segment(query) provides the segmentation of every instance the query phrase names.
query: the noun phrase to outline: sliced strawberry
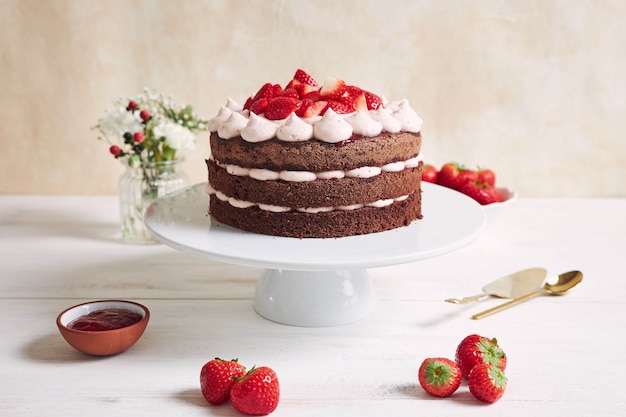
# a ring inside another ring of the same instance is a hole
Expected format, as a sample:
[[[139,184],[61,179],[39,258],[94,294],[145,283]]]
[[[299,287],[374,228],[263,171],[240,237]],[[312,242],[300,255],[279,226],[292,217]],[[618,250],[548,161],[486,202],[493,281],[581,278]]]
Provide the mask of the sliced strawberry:
[[[342,97],[343,97],[346,92],[346,85],[344,81],[336,78],[328,77],[320,90],[320,98],[327,100],[337,100]]]
[[[285,87],[285,89],[292,88],[297,88],[297,86],[299,86],[303,84],[302,82],[295,79],[293,79],[289,81],[289,82]]]
[[[354,98],[358,97],[359,96],[363,93],[363,90],[359,87],[351,85],[347,85],[346,88],[346,92],[347,96]]]
[[[356,111],[356,108],[355,99],[351,97],[344,96],[337,100],[338,101],[342,103],[346,106],[345,109],[346,112],[349,113]]]
[[[298,92],[299,98],[303,99],[313,93],[316,93],[319,98],[319,91],[320,87],[316,87],[301,83],[293,87]]]
[[[308,99],[302,101],[301,110],[300,108],[296,113],[299,117],[304,118],[308,118],[320,115],[324,113],[328,106],[327,102],[322,100],[314,102]],[[302,111],[302,107],[305,107],[305,101],[307,103],[306,108]]]
[[[309,92],[302,94],[301,95],[301,99],[309,99],[313,101],[318,101],[321,99],[320,96],[320,89],[318,86],[317,89],[315,89]]]
[[[254,102],[253,97],[248,97],[248,98],[245,103],[243,107],[244,110],[249,110],[253,102]]]
[[[360,111],[365,111],[369,110],[364,92],[361,92],[360,94],[353,99],[355,110]]]
[[[294,79],[301,82],[301,83],[316,87],[318,86],[318,84],[313,77],[301,69],[298,69],[295,73],[293,79]]]
[[[328,102],[328,108],[330,108],[334,110],[337,114],[346,114],[354,112],[355,110],[354,104],[352,104],[336,100],[327,100]]]
[[[296,115],[300,117],[304,117],[304,116],[310,107],[314,105],[313,101],[309,99],[303,99],[301,102],[300,108],[296,111]]]
[[[321,100],[314,102],[314,105],[310,107],[304,116],[305,117],[312,117],[316,116],[321,115],[325,112],[328,107],[328,105],[327,101]]]
[[[283,93],[283,89],[281,85],[277,84],[275,84],[272,86],[273,96],[271,97],[276,97],[282,94]]]
[[[277,96],[285,97],[289,97],[293,98],[298,99],[300,98],[299,94],[295,88],[287,88],[284,90],[278,95]]]
[[[291,113],[297,111],[301,105],[301,101],[297,99],[290,97],[275,97],[269,101],[264,113],[266,118],[270,120],[278,120],[287,118]]]
[[[258,115],[262,114],[265,110],[269,102],[268,98],[263,97],[253,102],[249,109],[252,112]]]
[[[253,97],[253,101],[256,101],[261,98],[265,98],[269,100],[270,99],[274,97],[274,88],[272,84],[271,83],[267,83],[263,85]]]
[[[367,104],[368,109],[371,110],[376,110],[381,107],[382,107],[383,103],[381,98],[375,94],[372,93],[368,91],[364,91],[365,97]]]

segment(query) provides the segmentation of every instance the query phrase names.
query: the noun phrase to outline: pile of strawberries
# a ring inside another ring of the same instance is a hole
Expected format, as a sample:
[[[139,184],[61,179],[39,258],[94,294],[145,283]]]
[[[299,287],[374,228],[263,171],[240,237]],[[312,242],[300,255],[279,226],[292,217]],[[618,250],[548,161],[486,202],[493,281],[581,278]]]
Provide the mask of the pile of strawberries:
[[[425,164],[423,168],[422,179],[424,181],[434,183],[462,192],[477,201],[482,205],[504,201],[495,185],[496,178],[495,174],[492,170],[484,168],[479,168],[475,170],[467,168],[455,162],[448,162],[438,171],[433,165]]]
[[[229,360],[223,360],[219,358],[215,358],[204,365],[201,370],[200,377],[200,383],[202,394],[209,403],[215,405],[223,404],[229,400],[236,410],[244,414],[253,415],[267,415],[274,411],[278,405],[280,394],[280,385],[276,374],[270,367],[252,367],[249,371],[235,359]]]
[[[279,84],[265,83],[254,96],[249,97],[244,104],[244,109],[256,114],[261,115],[270,120],[279,120],[287,118],[290,114],[295,112],[300,118],[307,118],[324,114],[329,108],[339,114],[346,114],[361,110],[375,110],[382,106],[382,99],[375,94],[352,85],[347,85],[343,80],[329,77],[321,87],[312,76],[299,68],[284,88]]]
[[[507,361],[507,357],[503,350],[499,347],[496,338],[492,339],[475,334],[471,334],[461,341],[456,350],[455,361],[445,358],[428,358],[423,361],[418,372],[418,381],[425,391],[434,396],[441,397],[447,397],[453,394],[460,386],[463,378],[466,379],[470,392],[478,399],[485,402],[492,403],[501,398],[506,387],[507,379],[504,373]]]

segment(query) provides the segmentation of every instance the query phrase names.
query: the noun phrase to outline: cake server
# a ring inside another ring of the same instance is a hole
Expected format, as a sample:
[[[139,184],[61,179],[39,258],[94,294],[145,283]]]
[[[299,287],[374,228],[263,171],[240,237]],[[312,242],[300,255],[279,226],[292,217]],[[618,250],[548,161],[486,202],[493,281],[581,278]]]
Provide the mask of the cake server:
[[[492,282],[486,285],[482,289],[482,293],[460,299],[453,298],[447,299],[444,301],[456,304],[465,304],[477,301],[489,296],[493,296],[501,298],[516,298],[529,293],[537,289],[543,282],[547,274],[547,270],[543,268],[530,268],[507,275]]]
[[[544,285],[544,286],[530,293],[517,297],[512,300],[474,315],[470,318],[477,320],[503,310],[540,295],[560,295],[564,294],[577,285],[582,281],[583,275],[580,271],[575,270],[560,274],[556,277],[549,279]]]

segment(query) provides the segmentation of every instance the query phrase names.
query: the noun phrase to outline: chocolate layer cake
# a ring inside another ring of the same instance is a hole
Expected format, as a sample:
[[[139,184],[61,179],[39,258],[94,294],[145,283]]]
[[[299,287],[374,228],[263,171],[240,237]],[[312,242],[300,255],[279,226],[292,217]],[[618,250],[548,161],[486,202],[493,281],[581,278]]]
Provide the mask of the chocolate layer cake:
[[[385,231],[404,226],[421,217],[421,120],[405,100],[386,104],[378,96],[335,79],[330,79],[321,87],[307,74],[299,69],[284,89],[277,85],[266,84],[242,107],[230,100],[209,123],[211,155],[207,161],[210,199],[209,213],[220,222],[243,230],[270,235],[304,238],[331,238]]]

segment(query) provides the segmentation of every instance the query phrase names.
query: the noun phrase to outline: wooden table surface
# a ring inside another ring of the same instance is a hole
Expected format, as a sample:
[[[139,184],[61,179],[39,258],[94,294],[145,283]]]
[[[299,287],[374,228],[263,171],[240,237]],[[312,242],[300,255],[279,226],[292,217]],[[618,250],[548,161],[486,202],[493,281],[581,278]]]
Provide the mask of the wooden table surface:
[[[368,270],[376,286],[377,307],[369,317],[350,325],[316,328],[287,326],[268,321],[255,313],[252,302],[260,269],[220,263],[178,252],[164,245],[133,246],[119,241],[117,197],[0,196],[0,416],[240,416],[230,405],[210,406],[199,391],[199,373],[203,364],[214,357],[237,358],[246,366],[269,366],[277,372],[281,385],[281,401],[273,416],[407,416],[412,415],[461,416],[626,416],[626,356],[623,352],[626,321],[626,199],[520,199],[490,221],[486,230],[475,242],[447,255],[412,263]],[[508,355],[508,388],[499,402],[488,405],[475,400],[464,383],[451,398],[439,399],[427,395],[419,386],[416,374],[422,359],[431,356],[453,357],[457,343],[471,332],[497,338]],[[112,298],[135,300],[149,307],[152,318],[143,337],[129,350],[116,356],[97,358],[78,353],[63,340],[55,325],[56,315],[65,308],[83,301]],[[551,275],[576,269],[584,273],[583,283],[565,296],[537,298],[482,320],[470,320],[471,315],[502,302],[494,298],[468,305],[455,305],[442,301],[447,298],[474,295],[487,283],[503,275],[532,266],[544,266]]]

